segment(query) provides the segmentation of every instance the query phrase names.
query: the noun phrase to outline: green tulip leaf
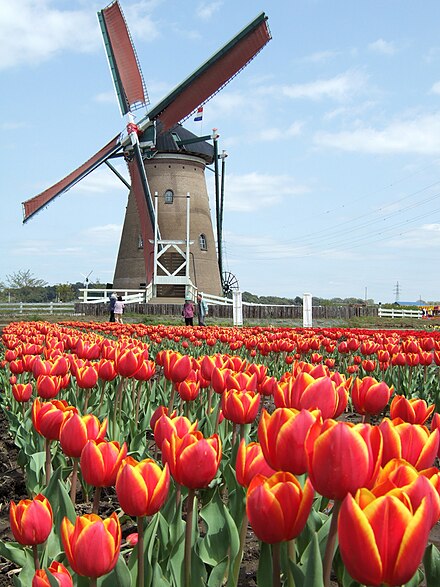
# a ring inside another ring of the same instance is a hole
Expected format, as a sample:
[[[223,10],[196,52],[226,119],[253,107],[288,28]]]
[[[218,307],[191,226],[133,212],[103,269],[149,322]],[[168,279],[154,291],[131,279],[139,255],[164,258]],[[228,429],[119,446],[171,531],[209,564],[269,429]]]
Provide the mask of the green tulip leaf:
[[[33,558],[30,549],[24,547],[16,542],[4,542],[0,541],[0,556],[14,563],[19,567],[25,567],[28,562],[33,563]]]
[[[209,576],[207,587],[218,587],[219,585],[223,585],[224,578],[229,564],[229,560],[226,556],[226,558],[218,563],[212,570]]]
[[[108,574],[103,577],[97,584],[101,587],[131,587],[132,583],[132,576],[122,556],[119,556],[118,561],[114,569]]]
[[[184,533],[182,533],[173,544],[173,547],[170,554],[168,561],[168,568],[173,579],[174,585],[184,585],[184,544],[185,540],[184,537]]]
[[[201,559],[207,564],[211,566],[215,566],[227,556],[228,549],[229,535],[227,524],[225,520],[225,507],[219,495],[219,491],[215,491],[211,501],[204,506],[200,511],[200,516],[205,523],[207,528],[205,536],[200,541],[198,545],[198,553]]]
[[[419,568],[417,571],[410,581],[405,584],[404,587],[418,587],[421,583],[424,577],[423,573]],[[427,583],[428,587],[434,586],[434,585],[438,586],[439,585],[438,581],[437,583],[431,583],[433,584]]]
[[[427,587],[435,587],[440,585],[440,552],[434,544],[430,544],[426,549],[423,559],[424,568],[425,570]]]
[[[51,587],[59,587],[59,583],[58,581],[48,569],[46,566],[44,569],[46,573],[49,583]]]
[[[32,584],[32,580],[35,573],[35,567],[32,555],[26,562],[18,576],[18,577],[14,578],[14,584],[20,587],[28,587]]]
[[[171,584],[172,585],[164,575],[161,567],[157,561],[154,565],[153,572],[153,583],[154,587],[158,586],[159,587],[171,587]]]
[[[318,533],[315,533],[313,537],[310,545],[308,559],[305,565],[304,584],[308,587],[324,587],[323,576],[323,572],[321,555],[319,546]]]
[[[272,568],[273,570],[272,551],[271,547],[268,543],[260,542],[260,554],[258,567],[257,574],[257,583],[258,587],[265,587],[272,584]]]

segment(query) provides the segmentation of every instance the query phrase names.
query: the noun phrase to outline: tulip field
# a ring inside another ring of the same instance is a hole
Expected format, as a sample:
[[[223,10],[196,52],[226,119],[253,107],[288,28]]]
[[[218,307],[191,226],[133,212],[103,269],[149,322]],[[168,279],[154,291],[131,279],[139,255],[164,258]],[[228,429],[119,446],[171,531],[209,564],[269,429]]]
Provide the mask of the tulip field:
[[[440,587],[440,553],[433,535],[440,521],[440,331],[368,330],[335,328],[203,327],[71,322],[53,324],[45,322],[13,322],[3,329],[0,350],[0,409],[15,446],[16,466],[23,478],[23,495],[11,495],[1,507],[10,520],[7,535],[0,543],[0,577],[19,587],[272,587],[348,587]],[[251,565],[249,549],[257,550]]]

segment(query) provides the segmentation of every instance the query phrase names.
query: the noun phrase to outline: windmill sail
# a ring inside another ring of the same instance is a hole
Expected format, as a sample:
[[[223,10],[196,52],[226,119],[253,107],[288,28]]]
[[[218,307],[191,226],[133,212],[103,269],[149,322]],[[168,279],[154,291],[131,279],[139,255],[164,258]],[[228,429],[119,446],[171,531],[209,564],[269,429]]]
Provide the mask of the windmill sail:
[[[167,130],[186,118],[199,106],[207,101],[227,84],[240,70],[244,68],[267,43],[271,38],[266,15],[262,13],[254,20],[177,87],[149,112],[149,120],[159,119],[162,123],[163,129]]]
[[[121,111],[123,116],[133,109],[144,107],[149,103],[148,96],[136,53],[119,2],[115,2],[97,13],[103,36],[108,59]]]
[[[119,134],[89,159],[79,167],[54,185],[32,198],[22,203],[24,216],[23,221],[24,223],[55,198],[68,190],[100,165],[107,159],[121,148],[120,139]]]

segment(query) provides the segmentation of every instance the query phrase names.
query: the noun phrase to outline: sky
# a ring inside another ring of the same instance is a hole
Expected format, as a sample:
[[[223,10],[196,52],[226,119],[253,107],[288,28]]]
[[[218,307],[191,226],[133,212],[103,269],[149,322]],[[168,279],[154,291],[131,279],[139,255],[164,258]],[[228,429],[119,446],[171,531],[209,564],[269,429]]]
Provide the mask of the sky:
[[[321,298],[368,298],[380,303],[440,299],[440,2],[404,0],[210,0],[120,0],[134,42],[152,106],[260,13],[265,11],[273,39],[240,74],[205,106],[202,124],[188,120],[184,125],[197,135],[218,128],[220,150],[226,149],[224,232],[224,268],[237,278],[241,291],[292,298],[307,292]],[[28,271],[52,285],[89,279],[103,283],[112,282],[128,191],[104,165],[23,225],[21,204],[74,170],[124,128],[106,57],[96,13],[107,4],[89,0],[0,0],[0,282],[18,271]],[[207,171],[208,191],[214,193],[214,175]]]

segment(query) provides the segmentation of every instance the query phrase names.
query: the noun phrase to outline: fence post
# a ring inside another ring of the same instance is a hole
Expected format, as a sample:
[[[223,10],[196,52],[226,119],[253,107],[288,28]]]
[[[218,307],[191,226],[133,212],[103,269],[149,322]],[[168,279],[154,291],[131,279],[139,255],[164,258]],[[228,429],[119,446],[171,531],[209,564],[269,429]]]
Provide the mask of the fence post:
[[[242,292],[237,290],[232,290],[233,300],[233,326],[243,326],[243,319],[242,296]]]
[[[312,294],[308,293],[304,293],[303,296],[303,327],[312,327]]]

